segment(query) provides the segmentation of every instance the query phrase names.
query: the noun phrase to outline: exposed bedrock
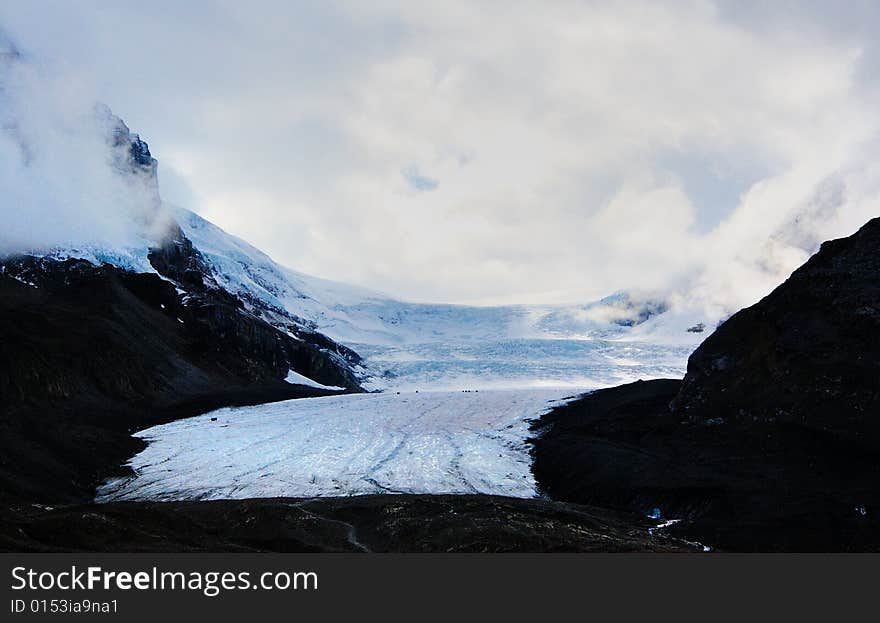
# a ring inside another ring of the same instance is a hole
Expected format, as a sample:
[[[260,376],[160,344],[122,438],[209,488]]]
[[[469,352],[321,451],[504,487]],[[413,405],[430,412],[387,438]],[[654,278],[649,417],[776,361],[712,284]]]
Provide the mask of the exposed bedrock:
[[[802,549],[837,550],[880,549],[880,276],[880,220],[874,218],[853,236],[824,243],[818,253],[766,298],[726,320],[691,356],[684,381],[654,381],[598,391],[547,415],[536,425],[535,476],[543,490],[556,499],[609,505],[689,520],[676,527],[679,533],[722,548],[744,550]]]
[[[336,354],[290,336],[243,310],[239,301],[220,289],[182,296],[175,285],[155,274],[134,274],[108,265],[96,266],[82,260],[59,261],[42,258],[22,257],[4,261],[0,274],[0,493],[52,501],[89,499],[94,486],[143,445],[128,435],[145,426],[232,404],[249,404],[326,393],[319,390],[295,386],[282,381],[291,368],[320,382],[358,390],[357,380]]]

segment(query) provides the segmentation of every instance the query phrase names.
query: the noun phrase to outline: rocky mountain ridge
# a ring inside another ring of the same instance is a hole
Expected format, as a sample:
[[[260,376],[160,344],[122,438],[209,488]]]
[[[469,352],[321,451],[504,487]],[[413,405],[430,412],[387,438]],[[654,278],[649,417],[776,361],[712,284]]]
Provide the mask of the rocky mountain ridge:
[[[877,416],[880,393],[880,219],[871,220],[852,236],[822,244],[820,251],[766,298],[730,317],[691,355],[685,380],[654,380],[597,391],[546,415],[535,426],[534,471],[540,487],[553,499],[623,508],[679,521],[670,532],[724,549],[755,551],[778,550],[872,550],[880,548],[880,424]]]

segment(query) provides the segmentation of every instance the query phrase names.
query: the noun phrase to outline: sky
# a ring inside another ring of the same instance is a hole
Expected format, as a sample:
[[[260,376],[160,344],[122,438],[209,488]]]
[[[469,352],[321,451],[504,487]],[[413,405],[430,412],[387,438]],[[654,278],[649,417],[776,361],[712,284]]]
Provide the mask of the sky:
[[[373,288],[408,300],[475,304],[587,302],[619,290],[669,292],[719,311],[750,304],[780,282],[827,238],[850,234],[880,209],[878,88],[880,7],[876,2],[712,2],[699,0],[675,2],[407,2],[92,2],[35,0],[0,4],[0,27],[27,57],[80,98],[104,102],[151,145],[165,201],[193,210],[299,271]],[[47,96],[65,118],[74,100],[67,88]]]

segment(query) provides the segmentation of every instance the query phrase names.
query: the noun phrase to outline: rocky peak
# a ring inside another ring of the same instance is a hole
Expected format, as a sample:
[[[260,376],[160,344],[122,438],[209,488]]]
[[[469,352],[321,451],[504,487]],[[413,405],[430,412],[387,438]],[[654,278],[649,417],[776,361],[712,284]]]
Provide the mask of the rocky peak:
[[[153,166],[156,161],[152,157],[147,143],[141,139],[139,135],[135,134],[132,139],[129,152],[132,160],[135,164],[143,166]]]
[[[116,157],[114,163],[119,170],[143,174],[155,178],[158,164],[157,160],[153,158],[148,145],[138,134],[132,132],[122,119],[114,114],[108,106],[99,103],[95,108],[95,114],[106,129],[109,144],[114,151]]]

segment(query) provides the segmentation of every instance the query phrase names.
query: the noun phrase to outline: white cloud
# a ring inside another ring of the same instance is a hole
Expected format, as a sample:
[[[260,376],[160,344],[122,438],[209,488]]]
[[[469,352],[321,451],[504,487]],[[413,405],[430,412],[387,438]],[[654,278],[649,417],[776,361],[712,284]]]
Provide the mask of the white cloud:
[[[701,303],[716,311],[748,303],[778,282],[811,251],[797,245],[851,231],[876,208],[877,176],[865,163],[876,155],[877,103],[865,70],[877,64],[868,29],[857,19],[836,20],[830,7],[790,14],[752,6],[694,1],[673,3],[477,3],[471,2],[265,3],[255,8],[239,3],[92,6],[58,3],[47,23],[45,10],[11,7],[0,10],[0,20],[35,52],[95,79],[98,94],[149,140],[162,170],[174,170],[174,196],[294,268],[418,299],[458,302],[542,302],[591,300],[620,288],[651,290],[700,284]],[[810,224],[810,236],[772,238],[832,177],[845,187],[844,200]]]
[[[116,248],[143,246],[143,239],[155,239],[167,224],[149,174],[132,174],[128,164],[128,143],[113,147],[110,138],[118,120],[105,109],[97,108],[91,92],[82,82],[49,72],[19,57],[0,36],[0,187],[2,194],[0,205],[0,254],[25,251],[44,251],[88,245]]]

